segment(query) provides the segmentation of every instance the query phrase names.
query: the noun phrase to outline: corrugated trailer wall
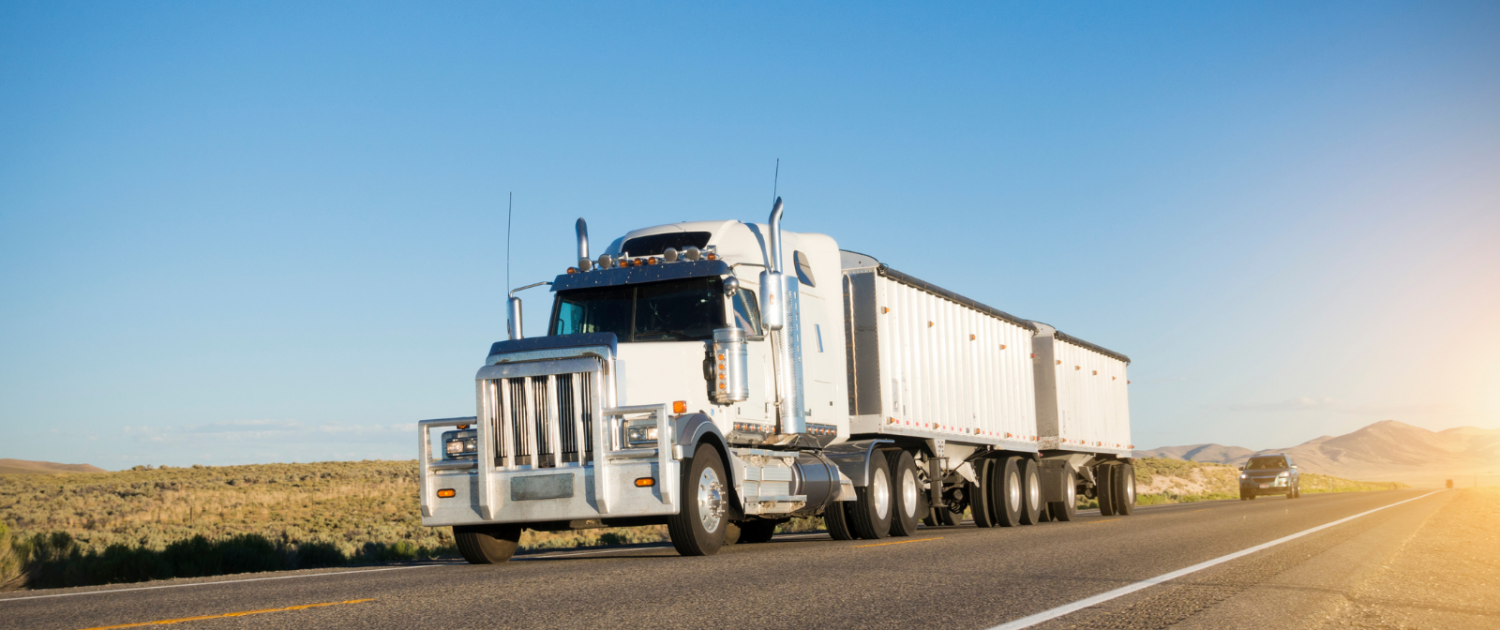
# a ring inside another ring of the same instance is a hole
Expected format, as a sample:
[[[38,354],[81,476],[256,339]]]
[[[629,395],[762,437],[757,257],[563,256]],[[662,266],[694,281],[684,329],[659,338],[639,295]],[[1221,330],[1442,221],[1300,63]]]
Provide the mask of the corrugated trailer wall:
[[[1038,410],[1037,414],[1041,448],[1087,452],[1101,452],[1129,456],[1133,446],[1131,442],[1128,400],[1128,357],[1060,333],[1041,323],[1034,344]]]
[[[1037,451],[1035,392],[1031,354],[1034,327],[1028,322],[879,265],[844,269],[844,279],[851,424],[851,434],[894,434],[1000,446],[1019,451]]]

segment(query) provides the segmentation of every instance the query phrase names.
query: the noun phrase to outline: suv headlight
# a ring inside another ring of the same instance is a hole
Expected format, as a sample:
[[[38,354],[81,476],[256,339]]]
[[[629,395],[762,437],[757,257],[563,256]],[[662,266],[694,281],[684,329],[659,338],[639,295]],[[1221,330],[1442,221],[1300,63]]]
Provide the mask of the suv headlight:
[[[631,447],[644,446],[652,446],[658,442],[658,428],[656,420],[638,420],[627,423],[625,430],[626,443]]]
[[[1290,476],[1290,472],[1288,471],[1284,471],[1278,474],[1278,478],[1289,478]]]

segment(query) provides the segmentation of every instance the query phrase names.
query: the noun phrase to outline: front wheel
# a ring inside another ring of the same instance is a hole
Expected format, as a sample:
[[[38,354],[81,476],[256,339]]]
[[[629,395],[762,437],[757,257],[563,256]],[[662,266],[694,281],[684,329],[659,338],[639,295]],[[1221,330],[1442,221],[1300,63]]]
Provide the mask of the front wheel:
[[[708,445],[700,445],[689,462],[683,468],[684,472],[680,486],[683,500],[681,508],[677,514],[668,517],[669,536],[675,549],[683,556],[703,556],[715,554],[725,542],[728,522],[726,513],[729,497],[722,461],[716,449]]]
[[[507,562],[514,554],[517,548],[522,529],[519,525],[470,525],[466,526],[454,526],[453,530],[456,546],[464,559],[471,564],[497,564]]]

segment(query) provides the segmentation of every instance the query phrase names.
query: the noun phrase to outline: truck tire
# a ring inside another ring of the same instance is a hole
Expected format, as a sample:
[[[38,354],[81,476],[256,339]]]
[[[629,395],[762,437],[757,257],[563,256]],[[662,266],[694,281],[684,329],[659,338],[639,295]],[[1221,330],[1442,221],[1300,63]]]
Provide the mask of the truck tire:
[[[887,463],[891,466],[893,481],[892,516],[890,532],[891,536],[910,536],[916,532],[919,518],[927,512],[915,460],[909,452],[902,450],[887,451]]]
[[[725,542],[728,524],[727,505],[729,498],[723,464],[717,450],[710,445],[700,444],[689,461],[683,463],[683,476],[680,486],[682,493],[682,507],[677,514],[668,517],[669,536],[675,549],[683,556],[703,556],[715,554]]]
[[[870,458],[869,481],[865,487],[856,488],[856,500],[849,507],[850,524],[852,530],[858,538],[873,540],[889,537],[893,516],[892,501],[894,493],[890,468],[885,456],[875,455]]]
[[[466,526],[454,526],[453,531],[456,547],[464,559],[471,564],[495,564],[507,562],[513,555],[517,548],[522,529],[520,525],[470,525]]]
[[[852,506],[855,502],[837,501],[825,508],[824,515],[825,527],[832,539],[845,541],[857,539],[849,524],[849,519],[847,510],[848,506]]]
[[[1114,476],[1115,466],[1111,464],[1098,464],[1094,469],[1096,496],[1101,516],[1111,516],[1115,515],[1114,506]]]
[[[756,520],[758,521],[748,521],[740,525],[740,531],[739,544],[755,544],[768,542],[773,538],[776,529],[780,522],[776,521]]]
[[[965,487],[966,494],[969,498],[969,509],[976,526],[982,528],[988,528],[996,526],[992,516],[989,487],[992,483],[991,478],[996,461],[988,456],[974,460],[975,477],[982,485],[967,483]]]
[[[1030,458],[1019,458],[1020,468],[1022,503],[1020,514],[1020,522],[1024,525],[1031,525],[1043,522],[1043,517],[1046,507],[1043,503],[1038,462]]]
[[[1124,464],[1116,466],[1114,478],[1114,491],[1113,496],[1116,515],[1131,515],[1136,502],[1135,489],[1135,478],[1132,464]]]
[[[1050,517],[1059,522],[1067,522],[1073,520],[1076,515],[1077,501],[1077,475],[1071,470],[1063,471],[1065,499],[1061,501],[1055,501],[1048,504],[1048,512]]]
[[[999,461],[995,468],[995,482],[992,486],[992,504],[994,518],[1001,527],[1014,527],[1022,524],[1021,515],[1024,506],[1020,456],[1008,456]]]
[[[1051,503],[1049,502],[1042,503],[1038,512],[1038,523],[1047,523],[1052,521],[1053,519],[1051,515]]]

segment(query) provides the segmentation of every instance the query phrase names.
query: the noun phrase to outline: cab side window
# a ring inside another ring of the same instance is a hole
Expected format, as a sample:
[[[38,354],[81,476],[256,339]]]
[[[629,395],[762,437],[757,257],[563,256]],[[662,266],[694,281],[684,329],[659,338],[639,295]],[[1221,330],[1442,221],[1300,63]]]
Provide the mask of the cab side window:
[[[756,294],[750,291],[740,290],[733,295],[734,325],[746,331],[747,335],[757,337],[762,336],[760,314]]]

